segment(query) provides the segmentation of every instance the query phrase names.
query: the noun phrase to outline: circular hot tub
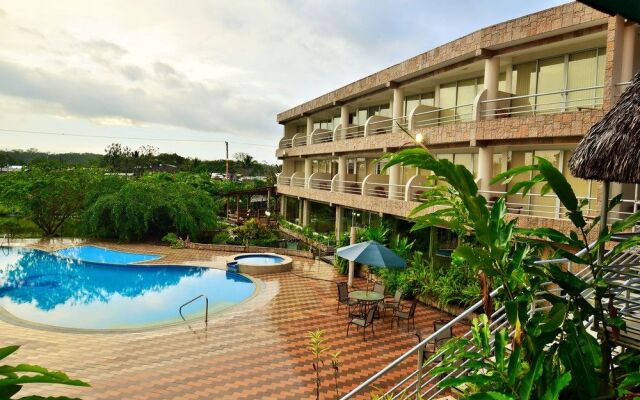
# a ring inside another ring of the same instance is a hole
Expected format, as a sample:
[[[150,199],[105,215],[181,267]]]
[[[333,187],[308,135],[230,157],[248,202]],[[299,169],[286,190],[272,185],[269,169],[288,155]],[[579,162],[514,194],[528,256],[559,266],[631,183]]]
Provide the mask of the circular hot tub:
[[[232,256],[228,261],[231,263],[237,263],[238,272],[254,275],[257,274],[274,273],[290,271],[292,267],[292,259],[286,256],[272,253],[245,253]]]

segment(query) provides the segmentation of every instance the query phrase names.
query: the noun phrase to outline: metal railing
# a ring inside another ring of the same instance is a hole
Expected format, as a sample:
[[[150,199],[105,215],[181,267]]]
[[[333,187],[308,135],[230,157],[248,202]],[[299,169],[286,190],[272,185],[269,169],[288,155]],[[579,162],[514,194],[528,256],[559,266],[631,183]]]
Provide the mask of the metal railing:
[[[403,128],[408,129],[408,118],[405,116],[397,118],[390,118],[382,120],[372,121],[367,124],[366,127],[368,131],[368,136],[372,136],[391,133],[399,130],[399,126]]]
[[[332,181],[331,179],[311,178],[309,184],[310,188],[318,190],[331,191],[331,185]]]
[[[284,149],[293,147],[293,138],[283,138],[279,143],[279,148]]]
[[[281,175],[277,177],[277,184],[280,185],[287,186],[291,186],[291,182],[292,178],[291,176],[281,176]]]
[[[381,381],[401,366],[406,367],[405,361],[417,362],[415,369],[397,382],[384,392],[381,397],[396,399],[415,398],[420,394],[422,400],[433,399],[442,394],[446,389],[437,386],[438,382],[451,377],[459,377],[468,372],[465,361],[455,370],[440,376],[432,376],[432,372],[440,364],[425,365],[424,360],[425,347],[430,343],[434,342],[458,323],[479,311],[483,305],[483,301],[479,301],[423,340],[346,394],[340,400],[349,400],[369,389],[374,389],[376,382]],[[612,265],[612,271],[604,275],[609,282],[613,282],[616,276],[621,275],[620,266],[632,264],[635,272],[620,288],[619,294],[624,292],[625,296],[615,296],[620,299],[618,304],[624,303],[626,307],[621,309],[621,313],[626,310],[625,318],[640,322],[640,288],[627,284],[630,282],[640,282],[640,255],[635,250],[617,256]],[[557,259],[537,261],[536,264],[564,264],[579,278],[589,283],[593,278],[588,268],[583,268],[575,273],[571,262],[564,258]],[[499,330],[508,325],[505,309],[501,307],[492,314],[490,326],[491,336]],[[530,312],[543,311],[550,307],[541,297]],[[538,294],[549,292],[562,295],[561,289],[551,283],[542,285],[547,288]],[[503,288],[499,287],[489,294],[491,298],[495,298]],[[585,255],[588,249],[582,249],[575,255],[579,257]],[[582,293],[587,299],[594,294],[588,290]],[[443,355],[444,351],[435,351],[433,359]],[[640,335],[640,330],[636,324],[633,334]],[[471,337],[471,331],[467,331],[462,337],[467,338]],[[466,351],[475,349],[474,345],[465,348]],[[587,327],[591,326],[592,321],[588,321]],[[594,248],[592,243],[589,249]],[[493,349],[493,340],[490,344]]]
[[[362,137],[366,136],[365,135],[365,125],[355,125],[344,128],[336,129],[336,140],[344,140]]]
[[[208,317],[209,303],[208,298],[205,294],[201,294],[183,304],[179,307],[179,313],[181,317],[185,322],[186,320],[182,312],[182,309],[186,306],[201,298],[204,298],[205,302],[205,324],[208,324]]]
[[[333,132],[329,131],[325,131],[327,132],[321,132],[317,133],[311,137],[311,144],[316,144],[332,142],[333,140]]]
[[[496,118],[523,115],[540,115],[600,108],[603,103],[603,85],[598,85],[589,87],[573,89],[569,89],[540,93],[521,95],[481,101],[481,109],[480,114],[482,118],[488,118],[492,117]],[[499,106],[497,105],[504,102],[509,102],[509,106]],[[578,98],[571,98],[573,94]],[[560,100],[555,100],[558,96]]]
[[[307,145],[307,141],[308,137],[305,135],[301,136],[295,137],[292,139],[292,146],[294,147],[303,146]]]
[[[473,104],[469,103],[447,108],[440,108],[433,110],[426,111],[413,114],[413,121],[412,128],[424,128],[447,124],[472,121],[473,117]]]
[[[306,185],[306,179],[302,177],[295,177],[291,178],[291,186],[296,187],[305,187]]]

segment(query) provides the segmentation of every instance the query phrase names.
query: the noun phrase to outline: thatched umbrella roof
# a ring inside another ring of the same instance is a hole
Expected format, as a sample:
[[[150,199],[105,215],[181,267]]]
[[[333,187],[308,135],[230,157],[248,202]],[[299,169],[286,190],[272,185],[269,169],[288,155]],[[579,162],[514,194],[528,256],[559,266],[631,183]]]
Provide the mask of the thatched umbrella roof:
[[[591,127],[577,147],[569,162],[569,167],[573,175],[579,178],[613,182],[630,183],[640,183],[640,72],[623,93],[618,101],[606,114],[603,119]]]

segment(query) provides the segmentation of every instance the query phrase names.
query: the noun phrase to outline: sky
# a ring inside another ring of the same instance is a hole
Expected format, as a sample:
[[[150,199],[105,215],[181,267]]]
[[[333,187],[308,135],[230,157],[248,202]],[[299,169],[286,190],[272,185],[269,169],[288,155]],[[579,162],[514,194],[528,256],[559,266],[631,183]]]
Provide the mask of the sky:
[[[224,141],[229,141],[229,153],[245,152],[262,161],[275,162],[275,149],[283,131],[275,114],[478,29],[566,2],[562,1],[466,0],[459,1],[423,0],[172,0],[114,0],[102,1],[72,0],[0,0],[0,149],[36,149],[52,152],[103,152],[110,143],[118,142],[133,148],[151,144],[160,150],[203,159],[219,159],[225,156]]]

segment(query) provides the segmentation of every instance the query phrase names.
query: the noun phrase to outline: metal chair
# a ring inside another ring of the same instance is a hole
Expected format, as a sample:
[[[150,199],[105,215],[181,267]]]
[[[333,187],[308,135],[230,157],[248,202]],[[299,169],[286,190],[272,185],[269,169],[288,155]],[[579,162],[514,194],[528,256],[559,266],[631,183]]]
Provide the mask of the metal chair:
[[[453,327],[451,326],[439,332],[442,328],[446,326],[451,320],[440,319],[433,322],[433,333],[440,332],[432,339],[434,340],[426,344],[423,350],[425,354],[425,362],[428,358],[428,354],[436,354],[441,346],[447,341],[453,337]],[[419,343],[422,342],[424,334],[420,331],[417,330],[415,334],[416,334]]]
[[[402,297],[402,292],[399,288],[395,293],[393,299],[384,301],[383,305],[382,303],[383,320],[386,315],[386,310],[391,308],[392,312],[394,312],[399,309],[401,303]]]
[[[363,327],[363,339],[366,343],[366,327],[371,326],[373,336],[375,336],[374,325],[373,323],[375,314],[377,308],[376,305],[372,305],[367,312],[364,318],[358,317],[352,318],[349,322],[347,326],[347,336],[348,338],[350,325],[356,325],[358,328]]]
[[[398,320],[398,326],[399,328],[401,318],[402,319],[407,321],[407,331],[409,331],[410,321],[415,330],[415,313],[418,301],[417,299],[414,299],[411,304],[407,311],[403,310],[402,304],[394,313],[391,321],[391,325],[392,329],[394,320]]]
[[[341,305],[347,305],[347,311],[349,312],[351,307],[356,305],[358,302],[349,298],[348,294],[348,290],[347,283],[343,282],[338,282],[337,285],[338,292],[338,296],[337,313],[338,313]]]
[[[373,291],[381,294],[384,295],[385,291],[385,286],[382,284],[378,282],[375,282],[374,284]]]

